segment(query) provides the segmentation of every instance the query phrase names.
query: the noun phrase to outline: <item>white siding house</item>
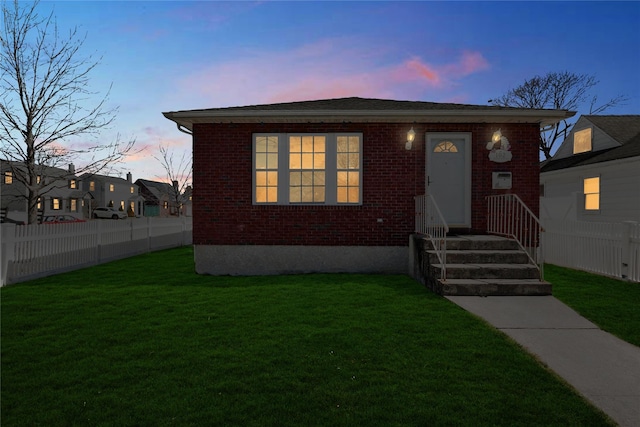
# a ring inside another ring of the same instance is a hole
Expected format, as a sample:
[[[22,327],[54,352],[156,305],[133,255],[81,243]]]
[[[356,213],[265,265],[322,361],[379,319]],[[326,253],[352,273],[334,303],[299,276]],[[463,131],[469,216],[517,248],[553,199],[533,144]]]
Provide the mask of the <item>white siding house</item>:
[[[580,117],[571,132],[552,158],[541,165],[540,181],[541,189],[540,218],[544,219],[616,223],[627,221],[640,221],[640,115],[598,116],[592,115]]]

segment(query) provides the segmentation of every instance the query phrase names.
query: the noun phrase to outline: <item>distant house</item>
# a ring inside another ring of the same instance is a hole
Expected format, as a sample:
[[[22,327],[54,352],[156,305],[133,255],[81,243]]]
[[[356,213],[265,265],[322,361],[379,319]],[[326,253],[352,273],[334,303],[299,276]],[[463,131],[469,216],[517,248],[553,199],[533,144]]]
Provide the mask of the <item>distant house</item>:
[[[92,211],[97,207],[110,207],[122,211],[127,212],[129,216],[139,217],[143,215],[143,198],[140,194],[138,185],[132,182],[132,177],[131,173],[127,173],[126,179],[105,175],[87,173],[80,176],[83,190],[90,196],[91,203],[85,203],[84,216],[88,218],[92,217]]]
[[[540,127],[552,125],[575,114],[565,110],[539,110],[490,106],[353,98],[342,98],[288,103],[167,112],[162,113],[193,137],[193,239],[197,272],[203,274],[267,274],[325,272],[368,272],[407,273],[410,255],[409,243],[416,224],[416,197],[428,194],[434,198],[451,229],[459,233],[486,233],[488,204],[486,196],[516,193],[534,213],[539,209],[539,149]]]
[[[135,183],[139,186],[141,195],[144,199],[144,216],[156,216],[165,217],[178,214],[179,204],[175,196],[177,190],[171,184],[143,179],[138,179]]]
[[[40,186],[41,195],[36,203],[39,216],[63,213],[82,218],[82,208],[85,202],[85,194],[82,190],[79,178],[75,175],[75,169],[72,164],[66,169],[40,165],[36,165],[36,185]],[[8,218],[27,222],[27,190],[24,184],[26,169],[22,163],[0,160],[1,180],[0,201],[1,209]]]
[[[598,222],[640,221],[640,115],[586,115],[579,118],[568,136],[559,148],[553,158],[543,162],[540,169],[541,205],[540,215],[542,219],[564,219]]]

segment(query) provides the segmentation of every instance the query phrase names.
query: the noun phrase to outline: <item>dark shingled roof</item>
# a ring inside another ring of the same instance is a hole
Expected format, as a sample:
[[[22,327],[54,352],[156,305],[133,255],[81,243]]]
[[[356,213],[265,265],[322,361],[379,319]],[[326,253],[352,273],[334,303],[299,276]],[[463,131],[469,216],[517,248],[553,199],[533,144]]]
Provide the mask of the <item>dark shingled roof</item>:
[[[541,164],[541,172],[546,172],[626,158],[640,156],[640,115],[604,115],[600,116],[592,115],[583,116],[615,140],[621,144],[621,146],[594,152],[587,152],[556,160],[552,159],[546,161]]]
[[[314,121],[322,123],[347,121],[358,122],[415,122],[498,123],[506,122],[513,123],[539,123],[543,125],[552,124],[573,116],[576,112],[552,109],[533,109],[510,107],[430,102],[349,97],[342,98],[230,107],[163,112],[165,117],[190,130],[194,123],[228,123],[295,122],[306,123]]]
[[[365,98],[353,97],[293,102],[231,107],[205,109],[196,111],[310,111],[328,111],[332,110],[341,111],[361,111],[365,110],[374,111],[405,111],[428,110],[518,110],[520,108],[479,105],[444,103],[425,102],[419,101],[405,101]]]

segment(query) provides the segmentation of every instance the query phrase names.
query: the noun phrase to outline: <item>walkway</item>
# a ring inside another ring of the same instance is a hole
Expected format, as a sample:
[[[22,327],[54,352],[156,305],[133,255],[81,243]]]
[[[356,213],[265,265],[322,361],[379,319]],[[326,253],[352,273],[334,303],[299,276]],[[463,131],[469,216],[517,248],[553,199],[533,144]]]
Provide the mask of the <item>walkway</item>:
[[[595,325],[552,296],[497,296],[493,297],[449,296],[449,300],[466,310],[482,318],[520,344],[570,384],[588,400],[607,414],[622,427],[640,427],[640,348],[601,330]]]

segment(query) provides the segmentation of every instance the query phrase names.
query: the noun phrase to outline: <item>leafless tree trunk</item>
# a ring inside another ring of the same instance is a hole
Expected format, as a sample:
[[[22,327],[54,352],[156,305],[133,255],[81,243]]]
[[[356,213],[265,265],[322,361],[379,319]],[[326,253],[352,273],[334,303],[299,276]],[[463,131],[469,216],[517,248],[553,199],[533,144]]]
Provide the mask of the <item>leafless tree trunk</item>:
[[[111,143],[82,144],[80,148],[69,143],[70,138],[81,136],[98,136],[101,130],[109,127],[116,117],[117,109],[106,109],[106,103],[109,92],[92,106],[86,107],[97,93],[88,90],[89,76],[101,60],[80,56],[86,36],[80,36],[75,27],[66,35],[60,33],[52,12],[47,18],[40,18],[35,10],[39,1],[29,4],[15,2],[2,2],[2,26],[0,34],[0,137],[2,141],[0,153],[11,165],[15,178],[25,186],[29,223],[36,223],[38,198],[51,189],[54,179],[48,176],[53,168],[66,167],[73,163],[77,164],[76,175],[86,172],[95,173],[122,160],[133,148],[135,140],[121,142],[119,136]]]
[[[178,216],[182,215],[182,208],[184,203],[188,201],[183,198],[191,196],[185,192],[189,189],[192,173],[192,165],[191,158],[186,152],[182,154],[179,160],[174,159],[174,153],[166,146],[160,145],[159,149],[160,155],[154,157],[160,162],[166,173],[166,178],[171,182],[171,192],[170,196],[178,211]]]
[[[562,72],[552,72],[542,76],[536,76],[527,80],[519,86],[510,90],[505,94],[489,101],[492,105],[500,106],[539,109],[563,109],[577,112],[585,102],[589,101],[590,105],[588,114],[599,114],[611,107],[622,104],[629,99],[625,96],[619,95],[598,106],[596,96],[589,98],[589,93],[599,82],[594,76],[583,74],[577,74],[566,71]],[[546,159],[551,158],[556,142],[564,140],[574,124],[564,120],[555,127],[541,130],[540,149]]]

